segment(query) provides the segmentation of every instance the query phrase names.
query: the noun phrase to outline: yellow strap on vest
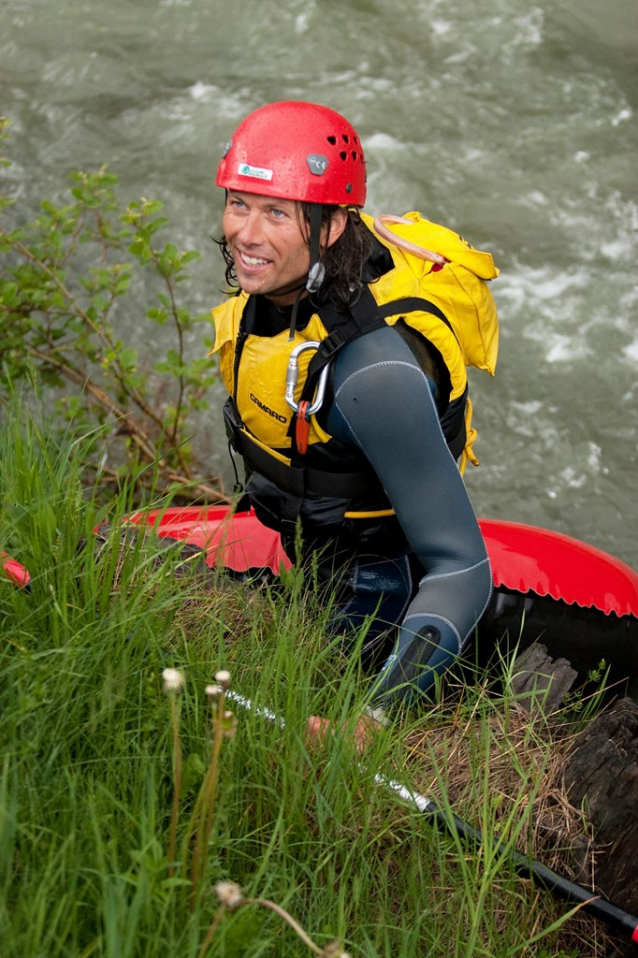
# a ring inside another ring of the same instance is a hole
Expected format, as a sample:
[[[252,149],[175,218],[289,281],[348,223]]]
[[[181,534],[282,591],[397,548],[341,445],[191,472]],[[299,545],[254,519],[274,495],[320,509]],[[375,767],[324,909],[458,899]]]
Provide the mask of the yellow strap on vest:
[[[345,518],[357,519],[380,518],[395,515],[395,511],[392,507],[387,509],[370,511],[348,511],[343,514]]]
[[[473,446],[477,438],[477,430],[471,426],[473,408],[471,400],[468,398],[466,404],[465,415],[466,437],[466,444],[460,459],[459,468],[461,475],[464,475],[468,460],[475,466],[479,466],[479,461],[473,450]]]

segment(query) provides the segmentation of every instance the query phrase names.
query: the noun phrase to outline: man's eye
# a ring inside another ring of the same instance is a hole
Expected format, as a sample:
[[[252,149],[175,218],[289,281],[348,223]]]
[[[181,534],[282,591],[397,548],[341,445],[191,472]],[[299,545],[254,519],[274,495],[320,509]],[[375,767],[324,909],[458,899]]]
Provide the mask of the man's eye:
[[[284,218],[287,214],[283,210],[276,208],[272,208],[271,212],[275,218]]]

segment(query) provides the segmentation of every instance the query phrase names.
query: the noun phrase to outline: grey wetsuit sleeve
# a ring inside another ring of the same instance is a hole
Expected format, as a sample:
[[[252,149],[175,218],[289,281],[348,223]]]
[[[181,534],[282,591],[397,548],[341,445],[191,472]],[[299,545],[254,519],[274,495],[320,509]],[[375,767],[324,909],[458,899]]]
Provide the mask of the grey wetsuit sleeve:
[[[390,327],[377,330],[347,345],[337,359],[333,373],[334,402],[327,419],[329,433],[357,445],[370,462],[382,484],[408,542],[425,572],[416,594],[406,612],[395,648],[380,674],[377,687],[378,698],[403,698],[416,688],[426,690],[432,683],[434,675],[445,670],[471,635],[491,596],[492,580],[485,545],[462,478],[442,434],[431,384],[406,344]]]

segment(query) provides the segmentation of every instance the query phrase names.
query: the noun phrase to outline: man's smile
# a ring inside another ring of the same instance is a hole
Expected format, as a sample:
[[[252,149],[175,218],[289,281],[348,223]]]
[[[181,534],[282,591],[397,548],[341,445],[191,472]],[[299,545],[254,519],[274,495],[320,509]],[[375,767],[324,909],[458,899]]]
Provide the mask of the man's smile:
[[[246,267],[250,268],[259,267],[267,265],[271,262],[270,260],[262,257],[257,257],[240,250],[236,250],[236,255]]]

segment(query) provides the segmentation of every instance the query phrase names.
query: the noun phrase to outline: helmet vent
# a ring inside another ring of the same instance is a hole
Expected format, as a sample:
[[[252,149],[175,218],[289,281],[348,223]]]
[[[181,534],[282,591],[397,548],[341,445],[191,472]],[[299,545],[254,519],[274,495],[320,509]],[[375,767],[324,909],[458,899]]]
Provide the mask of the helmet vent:
[[[346,151],[343,151],[339,153],[341,159],[345,161],[346,160],[348,155]]]
[[[332,145],[336,145],[337,140],[336,136],[332,135],[331,135],[327,137],[328,142]]]

